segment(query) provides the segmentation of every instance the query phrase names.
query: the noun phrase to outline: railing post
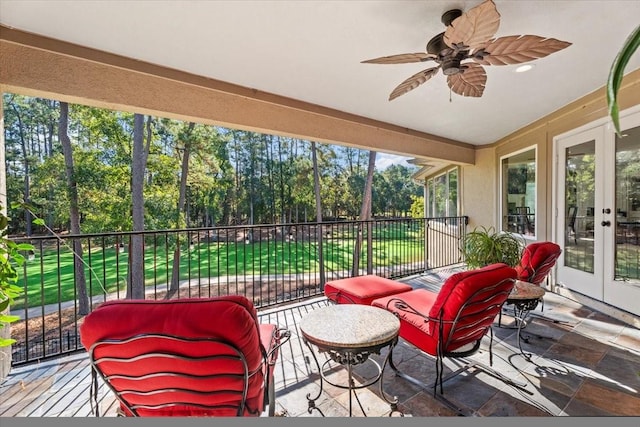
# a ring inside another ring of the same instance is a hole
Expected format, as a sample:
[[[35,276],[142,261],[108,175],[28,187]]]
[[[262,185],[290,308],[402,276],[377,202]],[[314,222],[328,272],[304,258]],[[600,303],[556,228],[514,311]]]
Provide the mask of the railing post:
[[[326,280],[325,275],[325,271],[323,249],[324,234],[323,231],[323,222],[317,222],[316,233],[316,237],[318,245],[318,258],[319,268],[320,290],[324,294],[324,287]]]
[[[429,228],[430,226],[429,219],[425,217],[423,220],[424,222],[424,235],[425,253],[424,266],[426,272],[429,268],[429,264],[430,254],[429,245],[430,241],[429,236]]]
[[[460,227],[461,231],[459,237],[459,250],[460,248],[460,242],[462,242],[466,235],[469,222],[469,217],[465,215],[464,217],[463,215],[464,223],[464,227]],[[459,251],[459,258],[460,262],[464,263],[467,261],[464,257],[464,253],[463,251]]]
[[[367,274],[372,274],[373,272],[373,229],[373,225],[370,219],[367,223]]]

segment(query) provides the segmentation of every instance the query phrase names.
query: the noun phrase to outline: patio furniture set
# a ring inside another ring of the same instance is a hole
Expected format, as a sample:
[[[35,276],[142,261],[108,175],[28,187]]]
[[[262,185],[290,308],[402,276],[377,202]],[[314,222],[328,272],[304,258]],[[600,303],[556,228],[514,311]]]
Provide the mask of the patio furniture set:
[[[399,376],[424,388],[432,387],[434,396],[457,411],[464,414],[444,397],[443,383],[468,369],[477,368],[514,387],[524,389],[525,384],[513,380],[492,368],[493,323],[502,313],[503,305],[513,305],[518,336],[525,326],[528,313],[541,301],[544,291],[540,286],[560,254],[560,248],[552,242],[539,242],[526,247],[520,264],[515,269],[501,263],[457,273],[448,278],[437,293],[373,275],[368,275],[330,281],[325,284],[325,296],[334,303],[306,315],[299,326],[303,341],[310,349],[319,373],[319,393],[307,396],[309,413],[315,410],[324,415],[314,402],[321,396],[324,382],[349,391],[349,416],[353,414],[353,397],[365,415],[356,390],[379,383],[381,397],[391,406],[390,415],[404,415],[397,409],[397,399],[384,393],[382,377],[387,365]],[[126,416],[260,416],[268,409],[269,416],[274,416],[275,396],[273,373],[279,349],[290,337],[290,332],[273,324],[259,324],[252,302],[241,295],[212,298],[150,301],[129,300],[106,302],[87,316],[81,327],[82,343],[88,351],[92,367],[94,398],[99,375],[120,401],[120,414]],[[400,371],[393,361],[393,350],[400,337],[436,360],[436,381],[429,385]],[[330,360],[346,367],[348,375],[346,384],[336,383],[325,374]],[[481,340],[489,334],[489,365],[465,359],[479,350]],[[353,366],[371,363],[376,373],[362,384],[355,384]],[[454,358],[463,362],[462,368],[444,376],[444,358]],[[368,356],[381,353],[384,348],[387,352],[382,365]],[[321,352],[330,358],[321,364],[318,358]]]

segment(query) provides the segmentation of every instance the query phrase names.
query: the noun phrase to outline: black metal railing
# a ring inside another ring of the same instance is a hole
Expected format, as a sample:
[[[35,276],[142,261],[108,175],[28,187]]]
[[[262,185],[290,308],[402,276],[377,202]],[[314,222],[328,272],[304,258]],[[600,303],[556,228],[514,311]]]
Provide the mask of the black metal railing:
[[[129,248],[141,239],[144,256],[144,290],[146,299],[175,298],[199,298],[233,294],[246,295],[259,309],[323,294],[325,281],[362,274],[374,274],[389,278],[403,277],[462,262],[458,244],[466,231],[466,216],[448,218],[394,219],[201,228],[193,229],[31,237],[27,239],[35,248],[22,268],[20,276],[25,292],[12,306],[12,313],[22,318],[12,325],[12,338],[17,340],[12,349],[13,366],[76,351],[81,348],[78,331],[82,318],[78,297],[79,274],[74,262],[83,266],[89,311],[105,300],[126,298],[130,267]],[[81,242],[82,258],[72,252],[75,242]]]

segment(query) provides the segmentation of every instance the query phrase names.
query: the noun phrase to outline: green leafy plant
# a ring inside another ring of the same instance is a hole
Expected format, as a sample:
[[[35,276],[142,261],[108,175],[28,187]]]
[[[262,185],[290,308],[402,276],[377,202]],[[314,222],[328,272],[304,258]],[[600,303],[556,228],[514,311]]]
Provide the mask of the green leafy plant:
[[[621,136],[619,120],[619,108],[617,100],[617,96],[624,74],[624,70],[628,62],[640,45],[640,24],[629,36],[621,49],[616,56],[612,64],[607,81],[606,91],[608,108],[609,115],[612,119],[617,135]]]
[[[10,219],[2,212],[0,207],[0,307],[0,328],[17,320],[19,316],[13,316],[8,314],[4,314],[5,311],[13,301],[17,297],[22,293],[22,288],[17,285],[18,281],[17,267],[23,266],[25,259],[23,252],[34,250],[33,245],[25,243],[16,243],[7,238],[8,233],[7,226]],[[9,338],[4,338],[0,336],[0,347],[8,346],[16,341]]]
[[[504,263],[512,267],[518,264],[521,258],[523,250],[525,246],[524,240],[509,233],[496,232],[493,227],[476,227],[474,230],[466,234],[461,241],[461,251],[465,259],[467,266],[471,269],[480,268],[495,263]]]

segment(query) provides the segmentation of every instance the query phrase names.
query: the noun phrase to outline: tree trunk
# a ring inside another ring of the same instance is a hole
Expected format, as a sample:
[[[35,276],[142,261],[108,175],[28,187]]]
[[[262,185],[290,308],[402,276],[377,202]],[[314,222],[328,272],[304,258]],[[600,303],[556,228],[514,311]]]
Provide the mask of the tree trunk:
[[[147,142],[145,147],[144,140],[144,116],[140,114],[134,114],[134,129],[131,171],[132,213],[133,227],[133,231],[144,231],[144,196],[143,192],[144,184],[144,178],[147,160],[151,139],[151,117],[147,122]],[[130,266],[127,284],[127,298],[132,299],[144,299],[145,294],[144,259],[144,243],[142,235],[132,235],[129,253],[129,260]]]
[[[313,172],[314,180],[314,189],[315,197],[317,229],[318,249],[318,257],[320,281],[320,287],[322,291],[324,291],[325,277],[325,272],[323,254],[323,239],[324,239],[322,227],[322,210],[320,186],[320,179],[318,167],[316,147],[316,143],[312,141],[311,143],[312,151]]]
[[[29,151],[27,148],[27,144],[24,133],[24,124],[22,120],[22,116],[20,112],[13,103],[10,104],[16,115],[18,122],[20,143],[20,147],[22,152],[24,173],[24,181],[23,196],[24,202],[28,204],[31,202],[30,197],[30,174]],[[25,209],[25,232],[27,236],[32,236],[32,217],[30,209]]]
[[[184,146],[181,169],[181,176],[177,214],[176,228],[178,229],[183,228],[184,222],[182,219],[182,215],[185,210],[186,192],[186,187],[189,165],[189,160],[191,148],[191,135],[196,124],[191,121],[184,141]],[[178,235],[176,242],[176,246],[174,252],[171,283],[169,292],[167,294],[167,298],[172,297],[179,289],[180,267],[180,261],[181,243]]]
[[[370,151],[367,175],[360,215],[360,221],[368,221],[371,216],[372,184],[375,167],[376,151]],[[363,229],[362,222],[357,227],[357,231],[353,257],[352,276],[354,277],[359,275],[359,264],[361,248],[362,247]],[[369,226],[368,229],[368,266],[367,270],[370,274],[371,266],[371,250],[372,252],[371,231]]]
[[[60,102],[59,136],[59,140],[62,146],[64,157],[70,204],[70,230],[72,235],[77,235],[81,234],[77,186],[74,169],[72,146],[68,134],[68,104],[65,102]],[[75,282],[77,293],[79,315],[85,315],[89,313],[89,300],[86,287],[86,283],[83,256],[82,242],[74,238],[73,243],[74,260]]]

